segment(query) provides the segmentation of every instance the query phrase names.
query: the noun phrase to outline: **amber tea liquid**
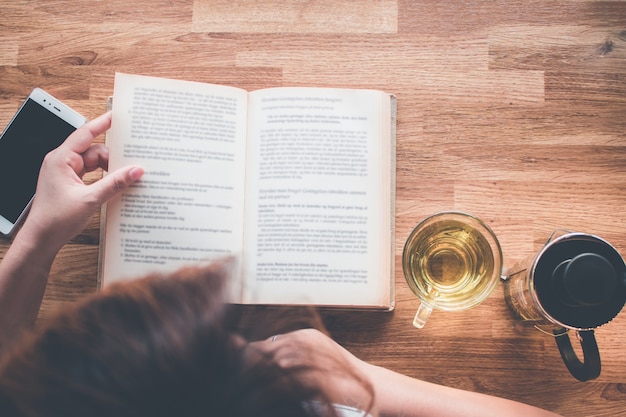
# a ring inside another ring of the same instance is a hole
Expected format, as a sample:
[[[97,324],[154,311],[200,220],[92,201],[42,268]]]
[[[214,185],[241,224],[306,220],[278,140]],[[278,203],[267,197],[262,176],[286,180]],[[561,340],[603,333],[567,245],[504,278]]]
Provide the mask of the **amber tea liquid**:
[[[489,295],[497,282],[500,272],[495,273],[496,264],[491,237],[467,222],[450,219],[446,219],[429,224],[419,233],[413,234],[406,243],[404,264],[405,274],[408,270],[407,281],[413,292],[425,302],[436,308],[447,310],[455,310],[473,307]]]

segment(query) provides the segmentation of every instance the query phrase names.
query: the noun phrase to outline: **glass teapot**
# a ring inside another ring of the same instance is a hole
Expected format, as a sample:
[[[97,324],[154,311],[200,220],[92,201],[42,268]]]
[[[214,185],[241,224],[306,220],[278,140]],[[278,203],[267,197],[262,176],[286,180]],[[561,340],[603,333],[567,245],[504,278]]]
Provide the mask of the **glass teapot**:
[[[600,355],[593,330],[607,323],[620,312],[626,301],[626,266],[623,259],[616,249],[603,239],[593,235],[563,231],[555,231],[545,245],[537,255],[523,261],[508,269],[503,276],[505,298],[510,309],[524,324],[531,324],[540,329],[546,326],[551,328],[562,358],[570,373],[578,380],[585,381],[599,377],[601,369]],[[568,333],[569,329],[576,331],[582,347],[583,361],[579,359],[573,348]]]

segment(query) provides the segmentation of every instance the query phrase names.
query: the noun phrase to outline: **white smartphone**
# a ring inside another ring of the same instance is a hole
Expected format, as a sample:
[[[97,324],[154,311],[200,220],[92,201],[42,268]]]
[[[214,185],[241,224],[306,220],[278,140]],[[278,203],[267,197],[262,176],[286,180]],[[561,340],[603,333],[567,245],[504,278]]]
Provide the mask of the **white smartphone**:
[[[0,137],[0,233],[7,235],[12,235],[26,216],[35,192],[39,172],[44,158],[46,154],[57,147],[75,130],[87,121],[84,117],[72,109],[41,89],[35,88],[13,117]]]

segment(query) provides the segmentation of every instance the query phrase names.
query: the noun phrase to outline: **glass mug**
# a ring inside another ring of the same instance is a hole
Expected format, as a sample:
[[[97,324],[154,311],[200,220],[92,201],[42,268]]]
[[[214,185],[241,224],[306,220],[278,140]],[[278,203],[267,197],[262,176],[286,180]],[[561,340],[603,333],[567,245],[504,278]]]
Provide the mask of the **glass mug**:
[[[417,328],[423,328],[433,309],[449,311],[458,311],[468,309],[477,305],[490,295],[500,279],[502,270],[502,253],[498,240],[489,227],[476,217],[462,212],[448,211],[434,214],[418,224],[409,235],[403,250],[402,263],[405,278],[410,289],[420,299],[420,304],[412,324]]]
[[[619,313],[626,301],[626,266],[622,257],[612,245],[597,236],[561,230],[556,230],[536,256],[525,259],[508,269],[502,277],[505,297],[508,306],[520,323],[534,326],[542,332],[554,335],[556,343],[566,367],[575,378],[581,381],[597,378],[601,370],[600,356],[594,333],[594,329],[609,322]],[[582,347],[583,362],[577,357],[568,335],[569,330],[575,330]],[[549,328],[551,332],[545,331],[544,327]]]

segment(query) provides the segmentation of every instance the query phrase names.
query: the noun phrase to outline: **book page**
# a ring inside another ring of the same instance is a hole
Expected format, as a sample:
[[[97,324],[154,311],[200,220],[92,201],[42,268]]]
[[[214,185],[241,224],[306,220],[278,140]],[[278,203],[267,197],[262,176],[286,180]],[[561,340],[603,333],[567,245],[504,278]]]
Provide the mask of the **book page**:
[[[377,91],[300,88],[281,88],[250,92],[246,202],[245,261],[245,302],[267,304],[307,304],[337,306],[383,306],[390,302],[391,241],[390,147],[390,123],[389,96]]]
[[[120,279],[138,277],[152,271],[168,272],[188,264],[241,253],[244,186],[247,91],[222,86],[122,74],[116,74],[113,104],[113,123],[106,140],[110,149],[110,171],[129,164],[138,164],[144,167],[145,175],[139,182],[107,204],[102,281],[105,285]]]

